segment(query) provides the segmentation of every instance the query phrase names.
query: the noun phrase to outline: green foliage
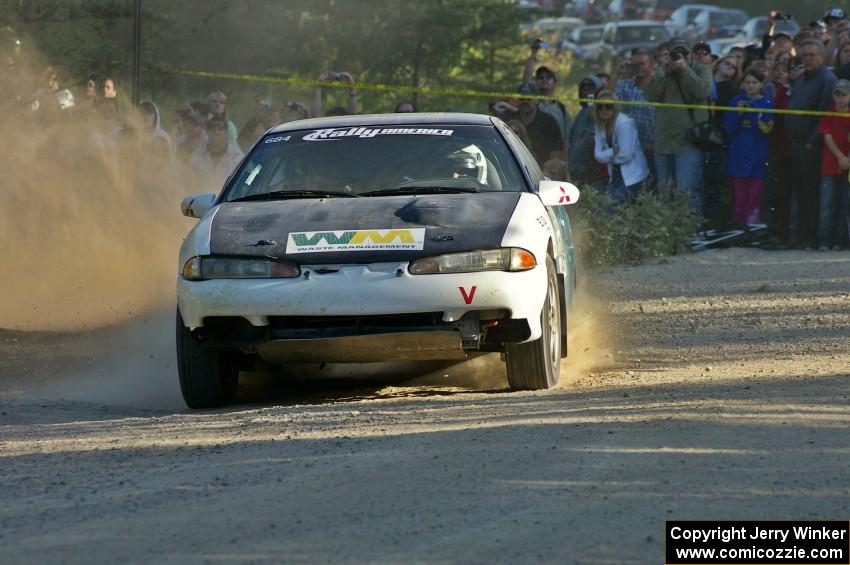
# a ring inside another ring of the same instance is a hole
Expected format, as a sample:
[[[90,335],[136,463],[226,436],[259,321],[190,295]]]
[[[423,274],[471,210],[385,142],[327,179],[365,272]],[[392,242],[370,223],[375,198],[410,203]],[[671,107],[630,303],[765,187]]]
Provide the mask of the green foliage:
[[[683,252],[689,248],[688,243],[698,224],[692,214],[686,197],[678,192],[669,197],[643,192],[629,202],[619,206],[614,206],[611,198],[605,193],[586,186],[581,193],[581,199],[576,207],[570,210],[576,239],[580,253],[590,265],[635,264],[650,258],[668,256]]]
[[[315,79],[326,70],[350,71],[358,82],[439,88],[514,91],[520,80],[522,59],[528,54],[518,24],[538,15],[519,10],[515,0],[285,0],[143,0],[141,97],[155,100],[204,98],[209,91],[220,89],[228,93],[238,122],[252,114],[256,97],[307,102],[312,94],[312,87],[270,85],[265,83],[191,78],[169,73],[178,69],[276,75],[281,77]],[[0,0],[0,22],[24,37],[28,48],[41,53],[46,61],[64,70],[64,86],[82,83],[89,73],[114,76],[127,94],[132,60],[133,0]],[[413,97],[423,110],[439,110],[452,105],[471,111],[487,111],[487,99],[431,95],[418,97],[397,92],[361,91],[361,112],[385,112],[400,100]],[[347,105],[347,93],[344,89],[325,88],[325,108]]]

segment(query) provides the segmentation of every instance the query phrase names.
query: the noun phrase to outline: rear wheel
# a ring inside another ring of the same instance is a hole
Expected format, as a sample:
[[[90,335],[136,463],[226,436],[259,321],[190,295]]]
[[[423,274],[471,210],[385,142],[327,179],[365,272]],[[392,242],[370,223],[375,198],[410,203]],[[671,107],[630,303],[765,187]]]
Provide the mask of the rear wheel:
[[[184,401],[191,408],[209,408],[225,406],[234,399],[237,387],[239,370],[237,354],[230,352],[205,347],[196,332],[192,332],[184,325],[182,317],[178,309],[177,318],[177,336],[176,340],[179,382]]]
[[[560,370],[561,348],[562,343],[560,294],[554,264],[551,258],[547,257],[546,264],[548,281],[546,298],[541,313],[541,321],[542,333],[540,339],[520,344],[506,344],[505,356],[509,386],[516,390],[535,390],[551,388],[557,384]]]

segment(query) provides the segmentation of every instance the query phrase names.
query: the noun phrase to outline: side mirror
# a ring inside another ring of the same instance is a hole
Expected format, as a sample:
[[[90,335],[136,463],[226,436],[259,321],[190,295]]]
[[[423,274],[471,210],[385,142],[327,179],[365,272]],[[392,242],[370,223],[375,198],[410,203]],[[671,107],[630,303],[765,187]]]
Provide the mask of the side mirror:
[[[539,184],[539,188],[538,193],[544,205],[549,206],[569,205],[574,204],[579,200],[580,192],[576,186],[570,183],[562,181],[542,180]]]
[[[184,199],[181,204],[181,211],[184,216],[195,218],[202,218],[213,206],[217,195],[213,193],[202,193],[189,196]]]

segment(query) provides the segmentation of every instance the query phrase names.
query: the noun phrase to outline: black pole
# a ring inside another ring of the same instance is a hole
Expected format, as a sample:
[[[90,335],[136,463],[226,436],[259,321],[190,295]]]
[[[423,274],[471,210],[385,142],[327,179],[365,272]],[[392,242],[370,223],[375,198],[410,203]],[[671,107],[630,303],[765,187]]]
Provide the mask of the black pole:
[[[140,77],[141,55],[141,27],[142,5],[142,0],[135,0],[135,5],[133,27],[133,37],[134,43],[132,77],[132,101],[134,106],[138,106],[140,101]]]

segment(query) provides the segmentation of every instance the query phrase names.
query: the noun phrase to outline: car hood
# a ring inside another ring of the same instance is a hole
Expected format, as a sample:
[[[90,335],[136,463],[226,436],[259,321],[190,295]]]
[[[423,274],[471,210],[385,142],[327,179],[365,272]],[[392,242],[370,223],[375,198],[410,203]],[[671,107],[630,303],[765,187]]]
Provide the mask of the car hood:
[[[522,193],[516,192],[489,192],[489,193],[311,199],[233,203],[224,203],[219,206],[211,225],[210,238],[210,252],[215,255],[274,257],[293,261],[300,264],[332,264],[404,261],[447,253],[500,247],[509,221]]]

